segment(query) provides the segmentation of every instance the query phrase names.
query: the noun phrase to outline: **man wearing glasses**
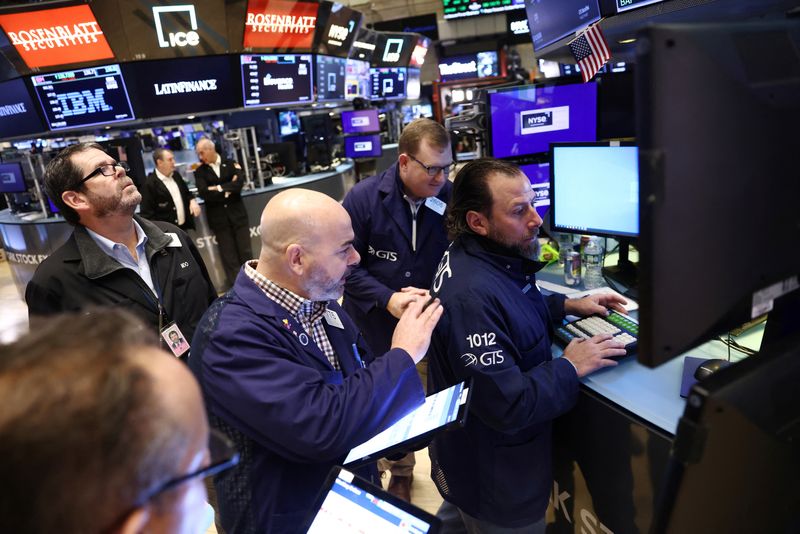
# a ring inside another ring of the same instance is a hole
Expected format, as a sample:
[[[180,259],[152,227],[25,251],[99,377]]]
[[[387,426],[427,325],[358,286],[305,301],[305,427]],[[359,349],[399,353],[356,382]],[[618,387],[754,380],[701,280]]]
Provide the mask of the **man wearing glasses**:
[[[382,173],[359,182],[345,198],[343,205],[350,215],[355,235],[355,247],[362,259],[347,279],[343,307],[355,321],[372,350],[379,354],[389,351],[392,334],[399,318],[411,301],[425,299],[438,263],[449,243],[442,219],[451,193],[451,185],[448,179],[454,165],[448,132],[438,122],[422,118],[407,124],[399,139],[399,155],[397,163]],[[395,495],[409,502],[415,456],[411,452],[400,461],[380,467],[391,468],[392,476],[388,490]],[[427,361],[418,366],[424,385],[426,380]]]
[[[218,433],[210,433],[199,388],[187,367],[156,347],[156,337],[128,312],[106,309],[93,313],[58,315],[12,344],[0,346],[0,401],[4,408],[0,421],[0,533],[62,532],[96,534],[111,532],[167,534],[204,532],[210,522],[203,479],[238,463],[238,456],[227,439]]]
[[[135,313],[158,332],[177,326],[184,339],[190,339],[203,313],[216,296],[204,264],[196,248],[183,231],[166,222],[150,222],[133,214],[143,198],[126,172],[125,162],[117,162],[95,143],[80,143],[64,149],[47,166],[44,177],[46,192],[75,230],[65,243],[40,264],[25,291],[30,317],[84,309],[88,306],[121,306]]]

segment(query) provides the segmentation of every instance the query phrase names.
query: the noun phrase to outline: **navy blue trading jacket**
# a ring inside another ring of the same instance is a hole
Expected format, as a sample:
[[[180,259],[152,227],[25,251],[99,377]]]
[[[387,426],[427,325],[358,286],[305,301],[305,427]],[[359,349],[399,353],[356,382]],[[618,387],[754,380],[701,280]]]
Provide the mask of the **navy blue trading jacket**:
[[[361,262],[348,277],[342,306],[361,329],[368,344],[378,354],[389,350],[393,331],[398,321],[385,309],[391,295],[405,286],[429,288],[436,267],[449,243],[444,225],[444,217],[423,202],[417,214],[416,251],[412,246],[412,217],[408,202],[404,198],[397,163],[380,174],[357,183],[344,200],[343,205],[350,215],[355,235],[355,247],[361,257]],[[452,185],[448,180],[436,197],[446,204],[450,200]]]
[[[485,238],[466,234],[456,240],[441,259],[431,290],[441,299],[445,311],[434,332],[429,352],[429,391],[437,391],[468,378],[474,379],[470,411],[465,428],[439,434],[430,447],[433,479],[443,497],[474,517],[505,527],[525,526],[544,517],[552,485],[551,450],[551,421],[571,408],[577,400],[579,382],[573,364],[561,358],[553,360],[551,352],[552,322],[563,320],[564,296],[543,297],[535,285],[535,274],[542,264],[523,259]]]

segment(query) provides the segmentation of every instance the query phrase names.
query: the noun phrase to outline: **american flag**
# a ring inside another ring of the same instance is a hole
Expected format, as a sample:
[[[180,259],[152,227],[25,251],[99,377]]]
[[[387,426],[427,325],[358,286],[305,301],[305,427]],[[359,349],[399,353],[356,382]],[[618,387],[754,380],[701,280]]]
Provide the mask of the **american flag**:
[[[583,82],[589,81],[597,72],[611,57],[608,45],[599,27],[599,22],[589,27],[572,41],[569,46],[573,55],[580,66]]]

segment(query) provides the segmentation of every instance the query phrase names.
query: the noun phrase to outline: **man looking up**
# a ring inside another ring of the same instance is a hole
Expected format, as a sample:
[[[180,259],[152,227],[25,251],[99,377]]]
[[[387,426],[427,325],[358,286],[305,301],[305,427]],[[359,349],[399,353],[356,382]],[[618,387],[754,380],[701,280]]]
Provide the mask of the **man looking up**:
[[[30,316],[48,315],[63,311],[78,311],[90,306],[118,306],[128,309],[143,319],[158,333],[175,323],[185,339],[191,339],[198,321],[216,295],[199,252],[185,233],[169,223],[149,221],[133,214],[142,197],[127,172],[125,162],[117,162],[96,143],[79,143],[62,150],[47,166],[44,177],[46,192],[75,230],[65,243],[39,265],[27,287],[25,296]]]
[[[336,301],[343,293],[346,276],[359,259],[348,214],[339,203],[321,193],[294,188],[274,196],[263,210],[260,227],[262,243],[259,259],[246,263],[233,288],[210,307],[196,333],[190,364],[203,389],[212,425],[225,431],[244,454],[239,467],[215,480],[224,529],[230,534],[257,532],[294,532],[308,512],[331,466],[343,461],[350,449],[381,431],[424,402],[423,388],[414,366],[426,352],[431,332],[442,310],[436,301],[423,311],[423,302],[410,303],[394,331],[390,351],[375,359],[358,332],[357,327]],[[360,474],[377,482],[374,465],[361,470]]]
[[[217,153],[214,143],[209,138],[202,138],[197,142],[196,153],[201,163],[194,172],[195,181],[199,196],[204,199],[208,223],[216,238],[228,286],[233,285],[237,275],[245,261],[252,259],[252,254],[247,213],[240,194],[245,180],[240,176],[241,166],[235,161],[224,159]]]
[[[362,332],[369,346],[378,354],[388,350],[397,321],[409,303],[417,299],[427,300],[427,292],[437,265],[449,243],[444,225],[444,212],[453,187],[448,179],[453,163],[449,134],[438,122],[422,118],[407,124],[400,137],[398,162],[382,173],[359,182],[345,198],[343,205],[350,215],[355,233],[355,247],[362,259],[347,279],[343,305]],[[402,459],[382,466],[390,469],[392,474],[388,491],[409,502],[415,460],[413,452]],[[427,377],[427,361],[417,365],[424,385]]]
[[[164,221],[176,225],[184,231],[195,228],[193,217],[200,217],[201,210],[180,174],[175,169],[175,160],[173,152],[166,149],[158,148],[152,152],[156,169],[147,176],[141,191],[142,197],[140,208],[140,215],[146,219]]]
[[[617,365],[611,358],[626,354],[623,346],[606,334],[568,344],[561,359],[551,358],[552,328],[568,314],[579,315],[606,314],[608,306],[624,313],[622,297],[606,294],[568,300],[560,295],[544,298],[535,285],[535,273],[544,265],[537,262],[537,237],[542,221],[534,207],[535,196],[528,178],[513,164],[490,158],[470,162],[456,175],[446,225],[453,243],[441,260],[432,285],[432,293],[441,299],[445,312],[432,337],[429,353],[430,384],[438,390],[470,378],[474,387],[466,427],[438,435],[430,446],[432,477],[445,500],[438,514],[447,524],[446,533],[465,529],[471,533],[545,533],[545,511],[552,487],[551,460],[551,421],[571,408],[577,400],[579,378],[603,367]]]

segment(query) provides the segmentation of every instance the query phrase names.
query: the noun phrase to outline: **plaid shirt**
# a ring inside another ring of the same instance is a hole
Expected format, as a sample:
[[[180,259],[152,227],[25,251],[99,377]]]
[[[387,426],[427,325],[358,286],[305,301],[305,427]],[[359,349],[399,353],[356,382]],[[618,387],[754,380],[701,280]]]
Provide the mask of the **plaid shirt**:
[[[300,323],[329,361],[335,370],[340,370],[338,359],[328,338],[322,322],[323,317],[327,309],[327,302],[312,301],[304,299],[289,290],[279,286],[256,271],[258,260],[251,260],[245,264],[245,274],[263,291],[265,295],[285,309]]]

